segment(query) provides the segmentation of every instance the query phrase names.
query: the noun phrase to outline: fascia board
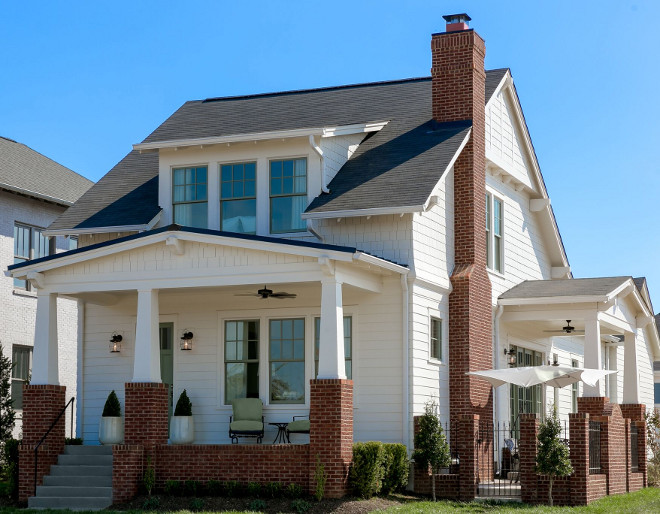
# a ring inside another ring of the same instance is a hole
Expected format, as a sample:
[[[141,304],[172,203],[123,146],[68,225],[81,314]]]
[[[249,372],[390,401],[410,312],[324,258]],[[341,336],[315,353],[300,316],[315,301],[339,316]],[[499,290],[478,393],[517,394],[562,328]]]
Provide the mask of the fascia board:
[[[608,296],[557,296],[555,297],[545,297],[523,298],[516,298],[498,299],[498,305],[522,305],[520,306],[529,305],[554,304],[560,304],[599,303],[603,303],[609,300]]]
[[[108,233],[131,232],[135,231],[138,232],[144,231],[149,229],[148,224],[143,224],[139,225],[128,225],[118,226],[96,227],[79,229],[75,228],[67,229],[60,229],[46,230],[43,232],[45,236],[55,236],[78,235]]]
[[[351,217],[370,216],[415,213],[424,212],[424,205],[419,205],[415,206],[390,207],[376,208],[344,210],[321,212],[302,213],[302,217],[304,219],[346,218]]]
[[[4,183],[0,183],[0,189],[4,189],[13,192],[54,203],[64,206],[69,207],[73,205],[73,202],[66,201],[62,199],[36,192],[27,189],[21,188],[8,184]]]
[[[387,270],[392,271],[398,273],[402,275],[406,275],[411,271],[404,266],[390,262],[380,258],[361,252],[357,252],[353,256],[354,260],[368,264],[377,266]]]

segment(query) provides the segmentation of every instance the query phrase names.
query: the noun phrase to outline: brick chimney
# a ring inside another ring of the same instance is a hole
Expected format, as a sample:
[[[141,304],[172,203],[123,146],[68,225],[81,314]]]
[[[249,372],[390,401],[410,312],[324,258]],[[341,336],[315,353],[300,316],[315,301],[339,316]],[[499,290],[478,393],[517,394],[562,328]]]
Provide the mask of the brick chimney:
[[[451,278],[452,290],[449,299],[449,361],[450,383],[450,417],[457,419],[465,415],[479,414],[483,421],[492,420],[492,400],[491,387],[487,382],[466,376],[465,372],[492,368],[492,299],[491,284],[486,268],[485,195],[485,72],[484,68],[485,46],[483,39],[473,30],[468,27],[469,15],[446,15],[446,32],[433,34],[431,43],[432,55],[432,116],[438,123],[471,119],[472,127],[470,139],[454,165],[454,241],[455,263]]]

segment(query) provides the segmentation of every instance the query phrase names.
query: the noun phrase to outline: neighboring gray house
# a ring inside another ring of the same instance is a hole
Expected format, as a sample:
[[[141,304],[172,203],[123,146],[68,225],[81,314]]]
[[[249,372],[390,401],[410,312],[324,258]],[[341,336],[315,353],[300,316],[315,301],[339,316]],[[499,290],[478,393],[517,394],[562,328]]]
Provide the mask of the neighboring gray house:
[[[45,237],[42,231],[90,188],[93,182],[22,144],[7,138],[0,137],[0,266],[5,269],[12,264],[69,250],[77,245],[77,238]],[[30,377],[36,312],[36,293],[30,281],[14,279],[4,274],[0,276],[0,342],[4,354],[11,357],[14,365],[12,375],[12,394],[17,412],[15,435],[21,434],[22,385]],[[62,343],[59,355],[59,365],[62,372],[62,384],[67,386],[67,399],[76,394],[76,373],[78,329],[78,312],[76,300],[58,299],[58,330]]]

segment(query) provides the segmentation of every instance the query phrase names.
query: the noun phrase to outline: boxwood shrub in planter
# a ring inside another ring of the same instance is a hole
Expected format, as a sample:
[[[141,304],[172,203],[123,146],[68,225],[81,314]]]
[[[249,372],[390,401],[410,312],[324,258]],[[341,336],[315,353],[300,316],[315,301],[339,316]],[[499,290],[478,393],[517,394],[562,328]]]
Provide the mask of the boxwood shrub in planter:
[[[171,419],[170,424],[170,440],[172,444],[191,444],[194,440],[194,424],[192,414],[192,404],[184,388],[179,398],[176,405],[174,414]]]
[[[114,444],[120,444],[123,442],[124,432],[123,420],[121,416],[121,407],[115,391],[112,390],[105,403],[101,419],[99,423],[99,440],[101,444],[109,445]]]

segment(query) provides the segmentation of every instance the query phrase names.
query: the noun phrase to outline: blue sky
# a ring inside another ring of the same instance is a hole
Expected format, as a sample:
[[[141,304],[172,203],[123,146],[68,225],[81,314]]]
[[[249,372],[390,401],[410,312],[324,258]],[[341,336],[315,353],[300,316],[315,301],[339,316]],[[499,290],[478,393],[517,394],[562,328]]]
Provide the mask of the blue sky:
[[[15,139],[96,181],[185,101],[191,99],[395,79],[429,75],[431,33],[443,30],[442,14],[467,11],[487,45],[486,67],[510,66],[575,276],[646,275],[658,310],[660,306],[660,238],[657,227],[657,205],[660,200],[660,165],[655,151],[660,143],[660,103],[658,99],[660,40],[660,2],[651,0],[531,1],[311,1],[119,1],[107,2],[4,2],[0,24],[0,135]]]

